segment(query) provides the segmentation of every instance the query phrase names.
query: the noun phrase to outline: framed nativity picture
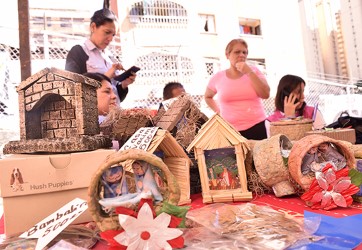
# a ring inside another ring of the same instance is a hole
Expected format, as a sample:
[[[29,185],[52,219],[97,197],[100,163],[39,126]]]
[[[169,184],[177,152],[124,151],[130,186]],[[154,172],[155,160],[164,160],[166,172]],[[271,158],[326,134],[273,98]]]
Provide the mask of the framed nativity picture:
[[[202,189],[203,203],[243,201],[248,201],[252,199],[252,193],[247,190],[247,179],[245,163],[246,154],[250,150],[247,144],[247,140],[236,131],[224,120],[219,115],[215,115],[207,121],[193,141],[186,150],[189,151],[193,150],[198,166]]]
[[[204,203],[239,201],[250,200],[252,197],[251,193],[246,190],[241,190],[246,188],[246,182],[242,183],[242,181],[246,181],[246,178],[240,178],[240,174],[245,177],[245,169],[244,164],[238,164],[234,147],[221,148],[209,150],[204,150],[205,165],[199,167],[199,170],[206,174],[200,175],[201,181],[207,185],[203,185],[203,197]],[[200,169],[202,167],[203,170]]]

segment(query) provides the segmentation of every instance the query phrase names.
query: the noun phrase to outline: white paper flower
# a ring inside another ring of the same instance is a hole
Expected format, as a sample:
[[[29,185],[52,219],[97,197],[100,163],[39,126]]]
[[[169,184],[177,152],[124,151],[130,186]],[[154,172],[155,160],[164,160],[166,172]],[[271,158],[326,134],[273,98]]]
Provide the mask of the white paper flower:
[[[150,206],[146,203],[144,203],[138,214],[137,219],[131,216],[120,214],[118,215],[120,224],[124,230],[124,231],[113,238],[121,245],[127,246],[127,249],[138,249],[136,250],[143,249],[152,250],[161,249],[173,249],[167,241],[178,237],[184,233],[180,230],[175,228],[170,228],[168,227],[171,220],[171,216],[165,213],[161,213],[160,215],[153,219],[153,214]]]

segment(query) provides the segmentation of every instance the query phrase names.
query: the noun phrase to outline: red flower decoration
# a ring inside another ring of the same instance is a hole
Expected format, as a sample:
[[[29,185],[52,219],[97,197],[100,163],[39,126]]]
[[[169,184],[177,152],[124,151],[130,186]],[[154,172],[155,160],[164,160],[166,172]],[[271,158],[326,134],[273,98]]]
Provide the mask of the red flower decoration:
[[[329,210],[338,207],[347,207],[351,205],[353,201],[352,195],[358,192],[359,188],[355,185],[351,183],[351,179],[348,175],[349,169],[346,167],[337,171],[336,171],[331,164],[328,164],[323,168],[322,172],[317,172],[316,177],[312,182],[310,186],[308,191],[304,193],[301,197],[312,209],[320,209]]]

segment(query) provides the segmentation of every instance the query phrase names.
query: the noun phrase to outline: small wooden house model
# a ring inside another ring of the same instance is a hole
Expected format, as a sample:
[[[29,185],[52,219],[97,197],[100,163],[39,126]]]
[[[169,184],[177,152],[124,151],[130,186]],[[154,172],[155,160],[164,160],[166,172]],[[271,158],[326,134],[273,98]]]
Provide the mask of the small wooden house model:
[[[21,82],[17,88],[19,105],[20,127],[20,141],[13,141],[4,146],[4,154],[12,153],[59,152],[87,151],[110,146],[110,142],[101,136],[97,136],[99,132],[97,100],[97,88],[100,87],[100,83],[94,80],[75,73],[54,68],[45,68],[32,76]]]
[[[173,99],[171,104],[167,107],[161,107],[157,115],[153,119],[155,126],[170,131],[180,145],[186,149],[187,147],[195,137],[199,129],[208,119],[208,117],[200,111],[189,95],[186,94]]]
[[[170,133],[168,130],[158,129],[156,133],[148,147],[146,151],[154,154],[161,158],[168,167],[170,171],[175,177],[179,186],[180,190],[180,198],[179,205],[189,204],[191,203],[190,194],[190,166],[193,164],[182,147]],[[131,161],[124,163],[127,171],[131,171]]]
[[[247,179],[245,163],[246,155],[249,149],[246,139],[239,134],[233,127],[217,114],[215,114],[203,125],[194,139],[187,148],[188,153],[193,149],[196,160],[197,159],[202,187],[203,203],[238,201],[246,201],[252,199],[252,193],[247,190]]]

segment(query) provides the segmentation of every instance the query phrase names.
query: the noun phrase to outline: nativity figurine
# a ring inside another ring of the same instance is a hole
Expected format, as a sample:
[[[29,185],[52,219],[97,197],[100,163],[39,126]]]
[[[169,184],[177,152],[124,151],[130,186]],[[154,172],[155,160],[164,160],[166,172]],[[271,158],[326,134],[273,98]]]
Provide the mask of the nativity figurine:
[[[155,180],[152,169],[152,165],[145,161],[139,160],[135,160],[132,164],[132,168],[134,173],[134,177],[136,186],[136,193],[128,193],[118,196],[110,198],[104,198],[99,200],[99,202],[106,210],[110,210],[111,208],[120,207],[135,208],[142,198],[143,199],[152,198],[156,204],[163,201],[162,195]]]

